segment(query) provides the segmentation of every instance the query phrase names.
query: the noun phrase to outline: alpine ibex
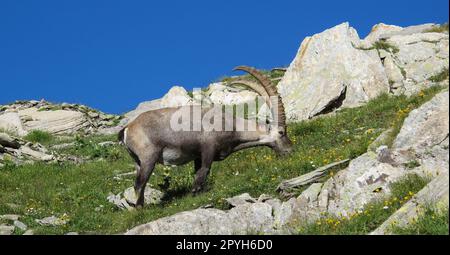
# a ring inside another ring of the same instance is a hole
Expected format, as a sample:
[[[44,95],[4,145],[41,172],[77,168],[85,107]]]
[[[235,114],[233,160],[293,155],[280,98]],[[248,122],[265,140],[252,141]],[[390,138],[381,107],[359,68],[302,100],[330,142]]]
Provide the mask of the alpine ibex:
[[[247,86],[263,97],[271,110],[273,118],[265,122],[261,123],[255,121],[233,116],[229,119],[225,116],[221,118],[225,125],[235,126],[243,121],[255,125],[256,129],[251,131],[226,131],[218,130],[206,131],[202,128],[198,131],[173,130],[170,126],[172,115],[181,110],[194,111],[199,109],[203,116],[209,109],[194,105],[159,109],[143,113],[125,127],[119,133],[119,139],[126,147],[135,162],[137,174],[134,187],[137,197],[136,207],[142,207],[144,202],[144,194],[145,186],[157,162],[167,165],[181,165],[193,161],[196,173],[192,192],[197,193],[202,189],[213,162],[223,160],[232,153],[243,149],[258,146],[267,146],[273,149],[278,155],[285,155],[291,152],[292,143],[287,135],[285,112],[281,98],[276,88],[268,78],[254,68],[243,66],[238,66],[234,70],[246,71],[259,82],[244,81],[234,82]],[[195,125],[194,120],[189,125]]]

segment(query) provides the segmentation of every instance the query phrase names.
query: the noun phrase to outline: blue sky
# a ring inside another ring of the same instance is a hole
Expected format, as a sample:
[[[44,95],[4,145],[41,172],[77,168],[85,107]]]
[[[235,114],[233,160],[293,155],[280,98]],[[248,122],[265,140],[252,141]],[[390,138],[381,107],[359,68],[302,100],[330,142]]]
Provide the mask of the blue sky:
[[[139,102],[162,97],[172,85],[181,85],[188,89],[205,86],[223,76],[232,74],[231,70],[234,66],[244,64],[266,69],[279,66],[287,66],[291,61],[304,37],[314,34],[346,21],[356,28],[361,38],[367,35],[373,25],[380,22],[404,26],[430,22],[443,23],[448,21],[449,0],[407,1],[382,0],[372,1],[246,1],[242,0],[214,1],[176,1],[172,0],[158,1],[82,1],[41,1],[1,0],[0,5],[0,105],[19,99],[46,99],[50,101],[81,103],[111,113],[121,113],[134,109]]]

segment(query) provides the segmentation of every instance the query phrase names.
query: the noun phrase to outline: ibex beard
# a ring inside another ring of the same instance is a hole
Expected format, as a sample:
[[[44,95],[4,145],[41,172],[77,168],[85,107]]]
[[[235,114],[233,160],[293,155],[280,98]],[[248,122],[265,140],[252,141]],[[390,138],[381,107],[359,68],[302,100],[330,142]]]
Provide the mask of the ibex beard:
[[[193,105],[170,108],[164,108],[143,113],[125,127],[119,133],[119,139],[126,147],[135,162],[136,172],[136,178],[134,187],[137,198],[136,207],[142,207],[144,203],[144,195],[145,187],[154,168],[157,163],[168,165],[182,165],[194,160],[195,178],[192,190],[194,194],[202,191],[213,161],[221,161],[236,151],[257,146],[267,146],[271,148],[279,155],[286,155],[292,151],[292,144],[287,134],[285,113],[281,98],[272,82],[253,67],[240,66],[234,69],[249,72],[259,83],[246,80],[235,81],[230,86],[240,84],[248,87],[260,95],[258,101],[262,99],[269,108],[272,116],[268,118],[247,119],[234,113],[230,107],[217,106],[209,107],[202,107],[202,105]]]

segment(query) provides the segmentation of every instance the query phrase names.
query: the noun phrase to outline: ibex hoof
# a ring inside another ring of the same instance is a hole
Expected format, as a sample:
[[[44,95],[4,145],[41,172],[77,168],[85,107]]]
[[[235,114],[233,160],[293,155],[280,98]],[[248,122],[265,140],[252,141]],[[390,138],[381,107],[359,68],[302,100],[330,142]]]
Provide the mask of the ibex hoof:
[[[202,191],[202,187],[194,187],[191,192],[194,194],[192,195],[197,195],[198,194]]]

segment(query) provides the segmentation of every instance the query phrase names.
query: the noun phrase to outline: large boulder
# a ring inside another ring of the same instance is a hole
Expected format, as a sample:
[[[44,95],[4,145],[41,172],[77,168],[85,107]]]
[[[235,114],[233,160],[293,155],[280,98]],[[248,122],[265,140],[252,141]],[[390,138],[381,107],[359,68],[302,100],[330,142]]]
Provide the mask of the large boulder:
[[[377,41],[381,39],[385,39],[397,35],[409,35],[419,33],[423,33],[439,26],[433,23],[410,26],[404,28],[399,26],[384,24],[385,23],[380,23],[373,26],[370,33],[361,41],[361,46],[366,48],[370,47]]]
[[[174,215],[162,218],[136,227],[126,232],[127,235],[218,235],[242,234],[255,233],[264,233],[268,232],[272,229],[273,223],[272,208],[269,204],[260,202],[248,203],[237,206],[228,211],[224,211],[212,208],[208,209],[199,209],[178,213]]]
[[[288,118],[292,120],[299,120],[308,119],[320,114],[328,112],[340,106],[349,107],[358,106],[377,96],[381,93],[389,91],[389,84],[380,59],[376,57],[377,53],[373,50],[369,51],[355,48],[360,42],[357,32],[346,22],[316,35],[304,39],[296,56],[278,85],[279,90],[282,96]]]
[[[80,130],[89,125],[87,117],[82,113],[77,111],[63,110],[45,111],[41,111],[37,108],[32,107],[22,110],[21,109],[18,113],[21,118],[27,120],[24,124],[25,129],[30,130],[43,130],[52,133],[56,134],[67,133],[72,133]]]
[[[0,130],[6,131],[9,132],[16,134],[20,136],[23,136],[27,134],[27,132],[24,128],[22,124],[22,122],[18,113],[16,112],[6,112],[4,113],[0,113]]]

